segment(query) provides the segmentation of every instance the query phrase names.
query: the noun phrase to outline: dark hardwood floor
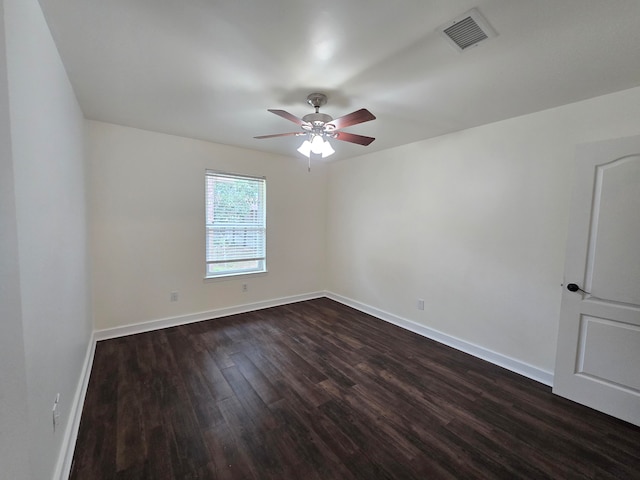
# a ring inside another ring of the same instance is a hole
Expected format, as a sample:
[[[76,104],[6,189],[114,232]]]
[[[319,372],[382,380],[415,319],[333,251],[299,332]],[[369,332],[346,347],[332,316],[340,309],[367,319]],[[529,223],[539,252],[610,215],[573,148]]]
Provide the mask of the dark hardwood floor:
[[[111,479],[357,479],[524,478],[541,479],[600,478],[623,479],[640,478],[640,428],[552,395],[550,388],[327,299],[320,299],[100,342],[97,348],[77,441],[71,478],[84,480]]]

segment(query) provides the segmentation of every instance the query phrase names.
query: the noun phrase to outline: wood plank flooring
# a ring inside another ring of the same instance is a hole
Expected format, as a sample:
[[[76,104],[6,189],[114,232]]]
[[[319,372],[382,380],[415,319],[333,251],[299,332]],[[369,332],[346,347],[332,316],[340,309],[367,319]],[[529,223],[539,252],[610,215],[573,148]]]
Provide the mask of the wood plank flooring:
[[[290,479],[301,480],[496,478],[569,479],[573,478],[626,479],[640,478],[640,428],[615,419],[551,394],[550,388],[493,365],[411,333],[325,298],[101,342],[98,343],[74,456],[71,479]]]

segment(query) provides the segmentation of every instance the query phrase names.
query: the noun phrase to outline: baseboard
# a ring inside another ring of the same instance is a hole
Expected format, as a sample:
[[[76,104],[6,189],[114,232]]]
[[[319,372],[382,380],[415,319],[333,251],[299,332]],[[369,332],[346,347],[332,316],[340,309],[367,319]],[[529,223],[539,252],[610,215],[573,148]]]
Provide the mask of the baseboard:
[[[401,317],[337,294],[326,291],[326,297],[390,323],[474,356],[549,386],[553,386],[553,373],[538,368],[523,362],[449,335]]]
[[[94,332],[95,340],[98,341],[151,331],[197,322],[212,319],[269,308],[282,305],[318,298],[325,296],[325,292],[314,292],[306,294],[298,295],[229,307],[191,314],[155,320],[113,328],[98,330]]]
[[[89,382],[95,351],[96,343],[95,332],[91,336],[81,371],[77,388],[72,401],[69,416],[69,420],[65,430],[61,448],[53,477],[53,480],[67,480],[71,472],[73,457],[85,398]]]

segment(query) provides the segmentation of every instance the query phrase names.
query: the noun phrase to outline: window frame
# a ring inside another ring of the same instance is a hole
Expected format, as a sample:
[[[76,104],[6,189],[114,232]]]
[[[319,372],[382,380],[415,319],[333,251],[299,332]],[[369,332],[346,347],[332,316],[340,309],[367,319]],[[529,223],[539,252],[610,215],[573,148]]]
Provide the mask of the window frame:
[[[204,280],[213,280],[239,276],[244,275],[250,275],[263,274],[267,272],[267,224],[266,211],[267,205],[266,180],[266,176],[255,176],[210,169],[205,169],[205,176],[205,269]],[[244,181],[255,181],[261,183],[262,210],[258,209],[259,217],[254,225],[248,224],[235,227],[222,225],[218,227],[228,229],[232,228],[243,229],[257,229],[262,231],[262,245],[261,249],[263,256],[254,256],[243,258],[236,258],[229,260],[210,260],[214,246],[210,246],[209,239],[209,234],[215,227],[214,223],[208,223],[209,214],[209,210],[214,208],[213,201],[210,197],[209,185],[210,177],[226,178]],[[218,263],[233,263],[248,262],[251,261],[258,261],[256,268],[242,268],[227,270],[218,273],[210,272],[210,265]]]

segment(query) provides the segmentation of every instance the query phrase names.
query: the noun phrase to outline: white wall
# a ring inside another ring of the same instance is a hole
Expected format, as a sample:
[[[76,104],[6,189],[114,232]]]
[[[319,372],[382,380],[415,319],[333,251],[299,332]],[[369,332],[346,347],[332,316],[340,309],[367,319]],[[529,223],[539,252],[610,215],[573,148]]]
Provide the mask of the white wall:
[[[554,364],[574,149],[578,143],[640,134],[640,88],[629,90],[332,164],[329,169],[327,243],[327,290],[549,372]],[[425,312],[416,310],[417,298],[425,299]]]
[[[326,183],[325,170],[320,164],[307,173],[306,164],[297,159],[120,126],[91,121],[88,125],[88,145],[95,328],[99,330],[132,324],[211,311],[216,309],[315,292],[323,289],[324,269]],[[206,168],[267,177],[267,274],[204,282],[204,173]],[[179,302],[170,302],[171,291],[179,292]],[[248,283],[248,293],[241,292],[241,283]]]
[[[5,45],[4,2],[0,0],[0,205],[0,408],[0,463],[1,467],[0,478],[23,479],[30,478],[27,451],[27,410],[24,400],[26,396],[26,377],[20,296],[17,229],[14,189],[13,160],[11,150],[11,138]]]
[[[22,401],[28,415],[26,443],[16,438],[17,447],[29,455],[30,479],[52,478],[69,419],[70,408],[78,384],[91,333],[90,298],[87,252],[87,230],[83,164],[84,120],[37,0],[5,0],[6,47],[13,176],[13,189],[15,193],[15,225],[17,257],[9,280],[20,301],[20,311],[14,308],[11,321],[19,314],[21,321],[26,391]],[[52,426],[52,406],[57,393],[61,393],[59,426],[54,434]],[[13,366],[2,363],[0,372]]]

